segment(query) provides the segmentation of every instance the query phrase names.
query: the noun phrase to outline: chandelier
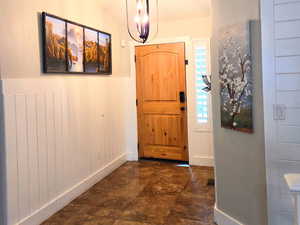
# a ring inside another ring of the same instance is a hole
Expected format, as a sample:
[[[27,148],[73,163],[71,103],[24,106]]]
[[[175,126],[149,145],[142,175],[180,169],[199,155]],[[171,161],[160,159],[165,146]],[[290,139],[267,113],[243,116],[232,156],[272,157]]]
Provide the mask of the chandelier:
[[[131,24],[129,20],[129,9],[128,0],[126,0],[126,9],[127,25],[127,29],[130,36],[134,41],[141,43],[146,43],[150,35],[152,23],[152,18],[153,14],[151,11],[150,7],[149,0],[136,0],[135,9],[135,16],[131,19],[133,19],[133,28],[130,27]],[[154,38],[158,32],[158,0],[156,0],[156,15],[157,19],[156,26],[156,32],[154,36],[152,37]]]

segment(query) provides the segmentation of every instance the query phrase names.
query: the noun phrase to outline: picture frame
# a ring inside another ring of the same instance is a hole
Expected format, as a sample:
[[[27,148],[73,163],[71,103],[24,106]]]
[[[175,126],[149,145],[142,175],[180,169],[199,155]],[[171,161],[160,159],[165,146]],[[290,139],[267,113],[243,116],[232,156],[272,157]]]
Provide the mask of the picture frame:
[[[254,88],[252,68],[253,65],[251,53],[251,36],[250,21],[245,21],[247,22],[227,26],[220,30],[218,43],[219,59],[219,70],[220,92],[221,127],[245,133],[254,133],[253,107],[253,98]]]
[[[42,36],[43,44],[42,42],[43,54],[43,73],[50,74],[75,74],[98,75],[112,75],[112,38],[111,34],[71,21],[62,18],[45,12],[42,12]]]

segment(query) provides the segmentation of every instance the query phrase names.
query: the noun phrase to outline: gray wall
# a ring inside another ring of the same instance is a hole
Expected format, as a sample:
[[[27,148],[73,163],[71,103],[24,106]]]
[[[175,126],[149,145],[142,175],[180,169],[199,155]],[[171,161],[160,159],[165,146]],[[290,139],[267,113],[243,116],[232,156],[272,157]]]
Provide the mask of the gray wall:
[[[212,0],[212,8],[213,12],[212,21],[213,30],[212,51],[212,59],[213,93],[212,92],[213,104],[214,136],[215,158],[217,186],[217,207],[232,217],[244,224],[249,225],[267,225],[266,200],[266,187],[265,164],[264,141],[263,108],[261,65],[261,52],[259,4],[259,0]],[[219,29],[223,27],[241,22],[247,21],[251,19],[251,37],[253,65],[254,89],[254,134],[246,134],[221,128],[220,121],[220,104],[219,93],[218,70],[218,46],[217,41]]]
[[[4,150],[5,146],[4,133],[4,113],[3,98],[4,97],[0,96],[0,128],[1,126],[0,133],[0,225],[5,225],[5,220],[4,214],[5,216],[5,210],[6,206],[5,205],[6,200],[5,197],[5,187],[4,183],[6,178],[5,175],[5,165],[6,167],[5,160],[5,154]],[[2,92],[1,80],[0,83],[0,92]]]

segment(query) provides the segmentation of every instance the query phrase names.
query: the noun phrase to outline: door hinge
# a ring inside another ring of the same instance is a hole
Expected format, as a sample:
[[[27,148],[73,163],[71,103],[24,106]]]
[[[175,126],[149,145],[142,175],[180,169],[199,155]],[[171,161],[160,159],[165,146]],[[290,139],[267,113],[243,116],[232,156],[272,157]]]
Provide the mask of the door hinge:
[[[189,60],[186,59],[185,61],[185,65],[188,65],[189,64]]]
[[[140,146],[139,142],[137,145],[137,149],[139,150]]]
[[[138,106],[138,99],[136,99],[136,106]]]
[[[136,54],[134,57],[135,64],[137,60]]]

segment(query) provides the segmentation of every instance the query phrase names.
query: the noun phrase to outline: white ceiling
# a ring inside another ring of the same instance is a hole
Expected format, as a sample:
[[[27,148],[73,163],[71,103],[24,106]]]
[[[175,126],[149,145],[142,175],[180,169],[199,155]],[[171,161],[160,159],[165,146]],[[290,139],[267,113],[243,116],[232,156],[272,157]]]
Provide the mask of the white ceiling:
[[[210,0],[159,0],[159,7],[160,19],[165,20],[171,20],[182,19],[200,17],[208,17],[210,14]]]
[[[210,0],[158,0],[159,10],[159,19],[162,21],[176,20],[192,18],[199,18],[208,17],[210,14]],[[100,0],[103,8],[115,17],[122,20],[124,19],[125,5],[125,0]],[[154,6],[156,4],[156,0],[150,0],[150,5]],[[129,4],[137,2],[135,0],[127,0]]]

